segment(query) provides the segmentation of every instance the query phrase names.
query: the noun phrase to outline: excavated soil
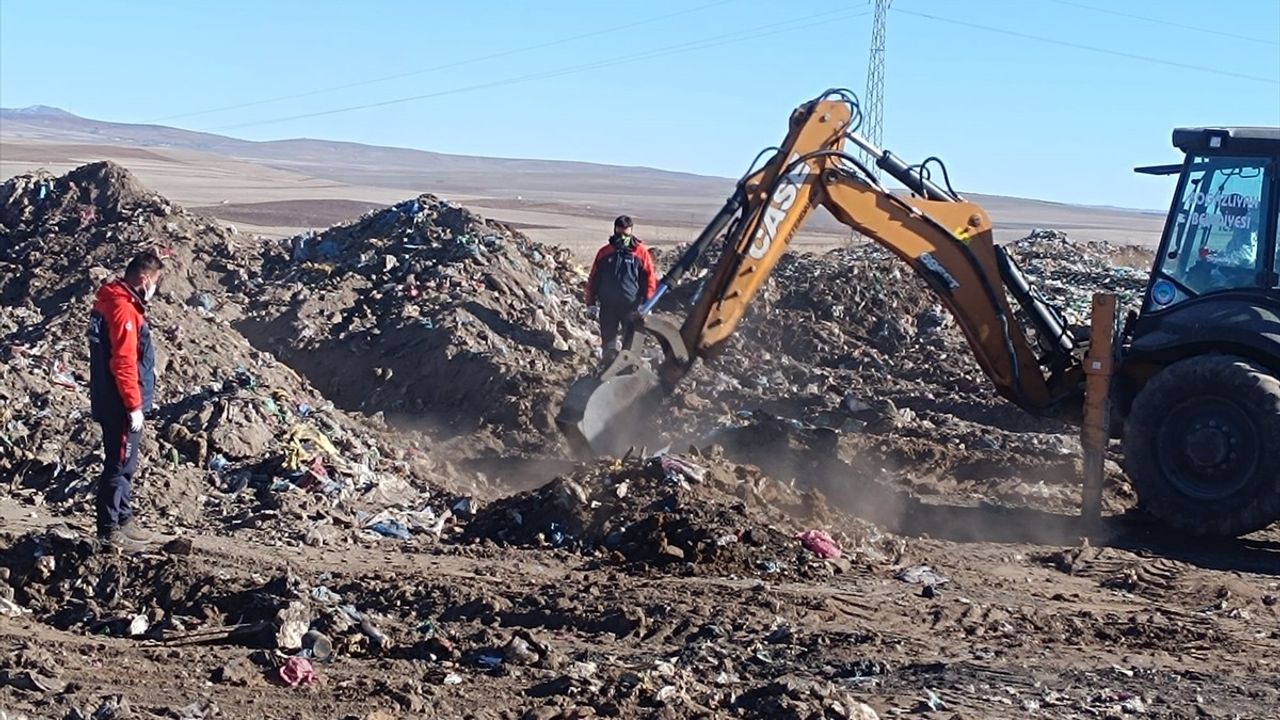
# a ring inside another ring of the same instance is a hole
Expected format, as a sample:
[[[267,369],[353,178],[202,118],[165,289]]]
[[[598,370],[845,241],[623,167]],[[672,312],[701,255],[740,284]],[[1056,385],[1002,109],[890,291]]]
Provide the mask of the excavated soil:
[[[99,430],[88,415],[87,312],[98,285],[116,276],[134,253],[147,248],[161,254],[169,268],[149,313],[157,348],[157,407],[144,443],[142,511],[157,514],[176,527],[265,529],[276,540],[323,536],[326,526],[357,524],[357,518],[388,510],[420,511],[456,477],[447,464],[422,451],[423,440],[407,434],[391,437],[383,423],[339,411],[309,382],[268,353],[254,349],[235,328],[257,284],[264,244],[189,214],[141,188],[126,170],[109,162],[82,167],[61,178],[17,177],[2,190],[4,241],[0,248],[0,349],[5,361],[0,370],[0,473],[11,495],[79,514],[90,512],[99,446]],[[41,181],[53,186],[43,203],[37,198]]]
[[[784,259],[725,355],[696,368],[657,421],[664,450],[575,462],[550,424],[565,386],[594,366],[592,323],[578,299],[583,273],[565,254],[439,198],[423,195],[316,234],[276,243],[223,228],[151,194],[119,166],[98,162],[57,178],[42,174],[11,179],[0,197],[0,718],[813,718],[1271,718],[1280,699],[1280,533],[1274,528],[1237,541],[1198,541],[1169,534],[1143,520],[1120,468],[1109,462],[1105,522],[1088,528],[1076,520],[1078,443],[1071,428],[1028,417],[993,397],[950,318],[896,260],[865,246]],[[143,247],[160,250],[172,267],[150,312],[161,356],[158,411],[150,421],[136,500],[144,523],[167,541],[141,553],[105,554],[92,539],[92,492],[99,436],[87,414],[85,327],[92,291]],[[1114,263],[1131,252],[1039,231],[1011,248],[1035,282],[1081,323],[1095,287],[1131,298],[1142,291],[1143,273]],[[693,285],[672,294],[667,311],[689,300]]]
[[[510,227],[477,216],[466,209],[428,194],[319,233],[295,238],[288,247],[266,255],[249,317],[238,325],[255,344],[269,350],[313,380],[337,405],[353,411],[376,412],[452,436],[485,432],[512,449],[538,448],[554,439],[553,408],[577,369],[588,366],[594,340],[579,296],[584,277],[569,261],[567,251],[533,243]]]

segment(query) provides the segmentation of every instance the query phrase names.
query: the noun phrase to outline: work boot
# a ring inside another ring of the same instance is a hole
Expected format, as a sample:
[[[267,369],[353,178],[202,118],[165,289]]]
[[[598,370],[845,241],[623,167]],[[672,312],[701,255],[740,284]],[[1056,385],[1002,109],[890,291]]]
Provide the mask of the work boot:
[[[144,545],[150,545],[156,542],[156,537],[144,530],[134,521],[131,519],[122,524],[119,528],[118,531],[122,536],[132,542]]]
[[[99,533],[98,538],[100,549],[104,552],[112,553],[133,552],[144,550],[149,546],[146,542],[132,539],[120,527],[105,533]]]

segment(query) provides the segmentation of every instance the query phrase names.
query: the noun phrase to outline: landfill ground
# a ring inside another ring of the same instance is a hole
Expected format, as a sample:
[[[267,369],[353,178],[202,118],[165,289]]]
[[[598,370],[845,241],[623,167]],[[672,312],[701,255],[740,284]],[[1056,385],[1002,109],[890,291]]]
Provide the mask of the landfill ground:
[[[1202,541],[1164,531],[1141,514],[1115,454],[1108,460],[1103,523],[1087,528],[1077,521],[1079,445],[1073,429],[1027,416],[992,396],[950,318],[897,261],[862,245],[791,257],[781,264],[727,353],[693,372],[629,457],[575,460],[552,423],[565,387],[596,364],[592,322],[578,292],[584,273],[569,254],[433,196],[411,197],[312,234],[276,241],[236,232],[155,195],[117,164],[92,164],[63,175],[19,175],[0,188],[0,688],[0,718],[893,718],[1273,718],[1280,701],[1280,526],[1237,540]],[[87,416],[85,325],[91,292],[140,248],[160,249],[172,267],[150,315],[160,352],[159,407],[149,422],[135,504],[143,524],[167,541],[142,552],[104,553],[92,540],[92,491],[99,460],[97,428]],[[1131,303],[1143,287],[1142,252],[1038,231],[1011,245],[1027,274],[1078,323],[1093,289],[1112,290]],[[660,310],[678,313],[694,290],[686,286]]]

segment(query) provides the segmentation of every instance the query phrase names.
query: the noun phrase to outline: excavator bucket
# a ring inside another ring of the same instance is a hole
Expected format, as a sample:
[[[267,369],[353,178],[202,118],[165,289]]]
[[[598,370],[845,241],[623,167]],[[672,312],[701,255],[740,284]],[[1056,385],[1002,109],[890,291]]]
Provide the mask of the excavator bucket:
[[[662,399],[657,377],[647,370],[633,374],[616,376],[604,381],[594,377],[580,378],[570,387],[556,422],[577,456],[586,457],[623,454],[631,447],[644,444],[640,437],[646,430],[643,420],[647,413],[645,409],[654,406]]]
[[[652,417],[658,410],[666,394],[663,383],[642,354],[644,336],[658,338],[668,361],[680,362],[687,358],[676,327],[658,318],[648,318],[627,331],[624,341],[624,348],[610,364],[598,374],[578,379],[570,386],[556,419],[557,425],[575,453],[581,457],[622,454],[631,448],[652,445],[658,438]]]

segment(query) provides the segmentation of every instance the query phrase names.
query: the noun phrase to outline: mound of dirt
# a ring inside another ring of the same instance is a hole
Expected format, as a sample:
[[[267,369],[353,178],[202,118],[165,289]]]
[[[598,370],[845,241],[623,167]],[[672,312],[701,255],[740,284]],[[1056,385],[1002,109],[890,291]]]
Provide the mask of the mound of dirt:
[[[566,251],[534,243],[515,230],[428,194],[319,233],[294,237],[285,249],[267,255],[263,272],[264,285],[254,300],[251,320],[240,324],[251,339],[309,377],[340,407],[428,424],[458,435],[488,429],[509,447],[537,447],[556,441],[553,420],[562,391],[572,378],[593,366],[594,335],[579,297],[584,276]]]
[[[94,163],[52,180],[44,175],[18,176],[3,185],[5,234],[0,250],[0,354],[0,474],[16,494],[88,513],[99,462],[100,432],[88,415],[88,314],[96,288],[118,275],[136,251],[158,251],[168,266],[160,292],[147,311],[157,345],[157,408],[144,441],[138,501],[142,510],[159,512],[180,525],[213,524],[227,527],[272,525],[296,542],[314,529],[300,521],[321,506],[347,527],[390,506],[403,510],[422,511],[451,469],[424,456],[410,437],[393,444],[378,423],[337,412],[310,384],[266,353],[253,349],[233,326],[249,302],[263,251],[262,241],[216,225],[144,191],[127,171],[111,163]],[[276,523],[291,516],[296,523]]]
[[[885,482],[931,494],[969,482],[1009,482],[1009,487],[997,492],[1004,501],[1060,508],[1073,506],[1079,470],[1078,430],[1061,423],[1033,417],[993,394],[954,318],[909,267],[876,245],[856,245],[819,254],[785,256],[724,353],[699,365],[676,390],[660,441],[677,443],[713,441],[724,444],[736,460],[759,464],[777,478],[823,479],[804,458],[816,449],[846,461],[840,477]],[[1145,272],[1116,264],[1116,256],[1136,254],[1104,243],[1078,243],[1055,231],[1037,231],[1008,247],[1030,279],[1075,324],[1087,323],[1093,291],[1118,292],[1123,307],[1137,303],[1145,286]],[[687,288],[673,294],[665,309],[681,313],[693,293]],[[1108,468],[1113,479],[1122,480],[1118,466]]]
[[[812,575],[833,572],[825,560],[867,553],[882,559],[894,543],[870,527],[842,517],[842,527],[862,529],[861,535],[840,534],[831,539],[836,549],[814,550],[814,543],[834,519],[823,495],[813,490],[804,491],[773,482],[754,467],[732,464],[715,454],[686,456],[666,454],[645,459],[631,458],[585,465],[534,490],[503,498],[481,509],[463,533],[463,541],[491,540],[503,545],[560,548],[621,562],[683,572],[732,572],[754,574]],[[804,531],[819,531],[803,538]]]
[[[29,234],[50,230],[68,234],[78,232],[96,223],[116,223],[129,220],[165,206],[164,200],[144,187],[125,168],[108,161],[81,166],[61,177],[42,172],[16,177],[5,183],[0,193],[0,224],[8,233]]]

